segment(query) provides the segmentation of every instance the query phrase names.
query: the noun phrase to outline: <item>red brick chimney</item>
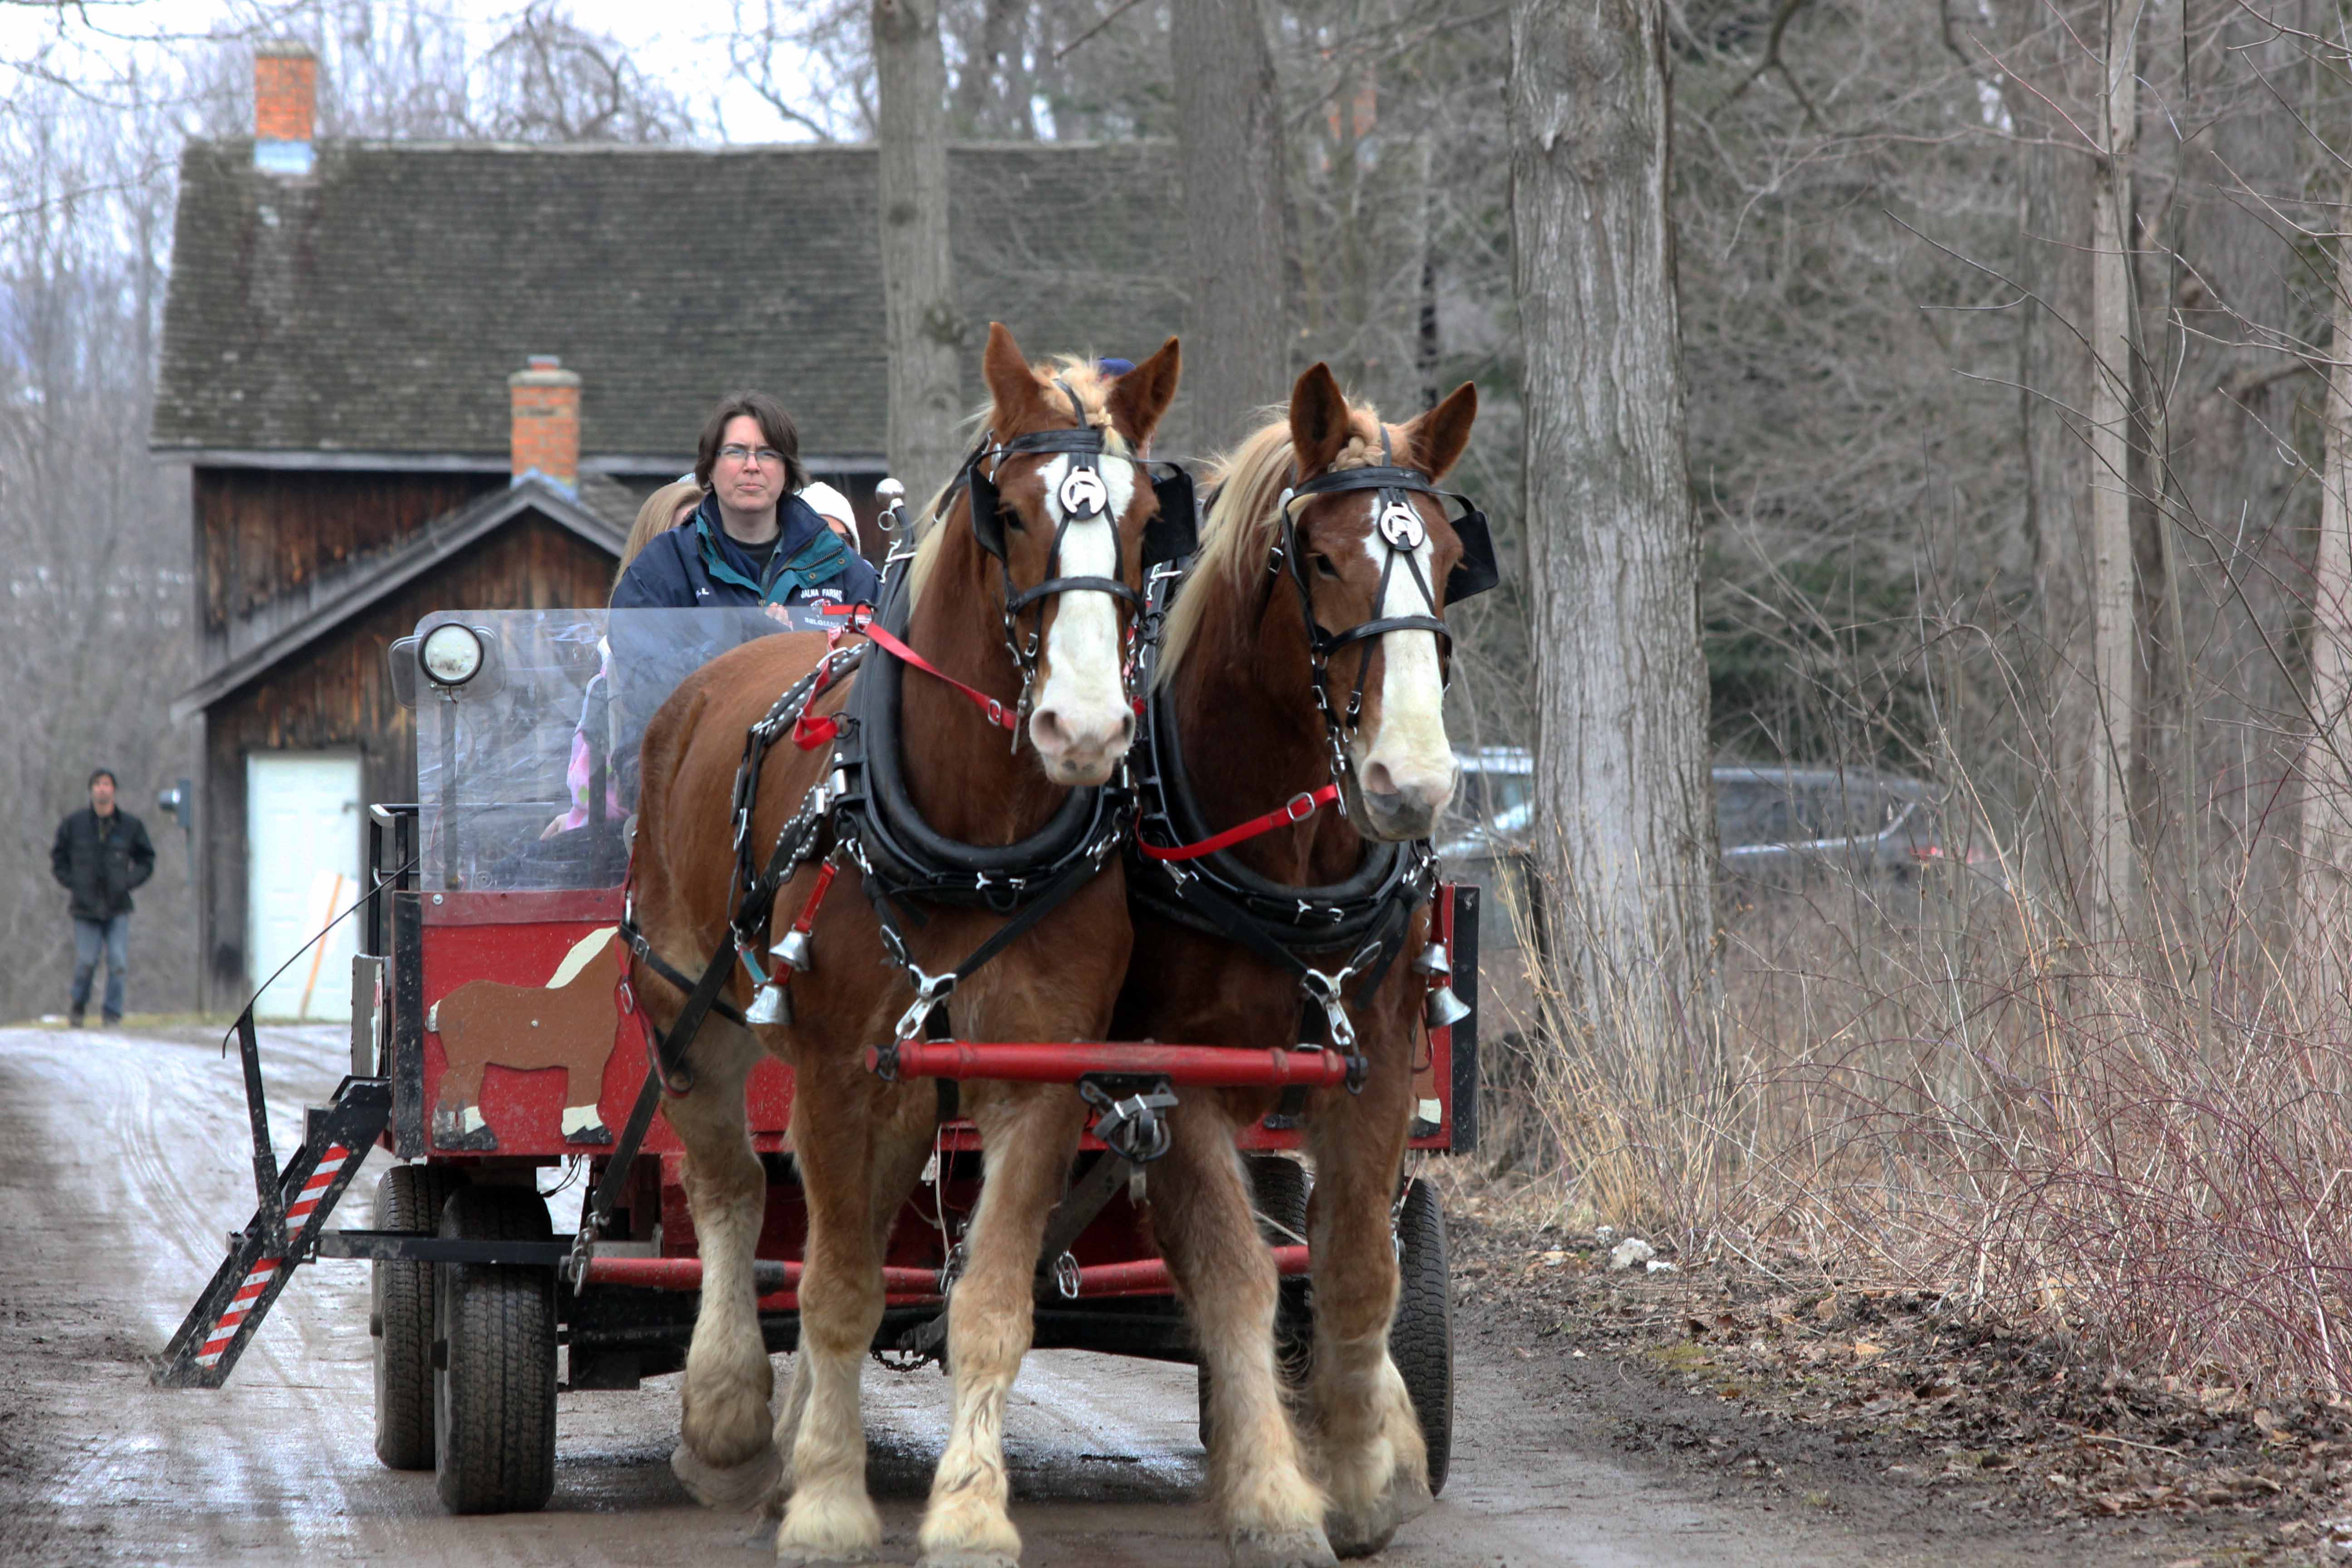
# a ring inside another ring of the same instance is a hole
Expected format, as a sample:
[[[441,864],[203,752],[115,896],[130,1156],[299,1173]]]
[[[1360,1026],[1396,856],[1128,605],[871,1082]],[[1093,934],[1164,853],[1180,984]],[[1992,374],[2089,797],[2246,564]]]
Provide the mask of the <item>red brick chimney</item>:
[[[581,376],[561,367],[560,359],[551,355],[531,355],[527,369],[509,376],[511,422],[510,467],[514,483],[532,475],[550,480],[569,493],[576,489],[580,450]]]
[[[316,60],[310,47],[297,41],[267,42],[257,49],[255,58],[255,160],[257,167],[269,174],[307,176],[313,165],[312,143],[316,114]]]

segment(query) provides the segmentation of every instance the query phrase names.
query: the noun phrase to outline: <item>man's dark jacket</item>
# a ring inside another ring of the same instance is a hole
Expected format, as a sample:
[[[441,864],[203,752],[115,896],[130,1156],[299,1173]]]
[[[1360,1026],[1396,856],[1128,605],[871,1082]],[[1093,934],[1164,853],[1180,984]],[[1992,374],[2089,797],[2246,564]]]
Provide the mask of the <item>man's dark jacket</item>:
[[[611,596],[612,608],[709,608],[728,605],[872,604],[879,597],[879,576],[875,568],[841,541],[803,500],[789,495],[779,504],[779,540],[763,573],[756,573],[752,560],[723,530],[715,497],[707,497],[690,522],[656,535],[632,563]]]
[[[156,855],[142,823],[119,807],[102,823],[93,808],[86,807],[67,816],[59,824],[52,848],[52,875],[72,893],[70,912],[73,919],[102,921],[132,910],[131,891],[152,877]]]

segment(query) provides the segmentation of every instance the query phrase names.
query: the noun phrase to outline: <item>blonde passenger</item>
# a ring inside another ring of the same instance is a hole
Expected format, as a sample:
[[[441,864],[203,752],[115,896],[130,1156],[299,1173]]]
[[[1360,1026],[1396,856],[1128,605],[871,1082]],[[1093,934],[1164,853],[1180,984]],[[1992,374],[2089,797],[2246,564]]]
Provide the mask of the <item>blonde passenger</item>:
[[[614,581],[615,588],[637,556],[656,536],[690,521],[705,493],[702,485],[690,476],[657,489],[642,505],[622,552]]]

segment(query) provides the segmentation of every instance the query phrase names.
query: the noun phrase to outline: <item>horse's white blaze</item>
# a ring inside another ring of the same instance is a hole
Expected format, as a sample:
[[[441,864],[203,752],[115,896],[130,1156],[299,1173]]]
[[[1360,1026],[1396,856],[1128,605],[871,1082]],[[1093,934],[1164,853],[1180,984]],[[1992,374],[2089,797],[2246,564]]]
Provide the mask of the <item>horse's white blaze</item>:
[[[1380,639],[1384,653],[1380,727],[1360,757],[1363,770],[1380,764],[1397,793],[1416,795],[1415,805],[1434,814],[1449,800],[1457,769],[1443,718],[1444,679],[1435,633],[1423,631],[1391,631]],[[1383,618],[1431,614],[1432,607],[1401,559],[1389,575],[1379,615]],[[1377,572],[1386,568],[1390,547],[1378,531],[1377,503],[1364,545]],[[1425,533],[1421,543],[1410,553],[1423,584],[1431,583],[1434,547]]]
[[[1048,674],[1035,700],[1036,710],[1054,713],[1062,735],[1100,737],[1104,745],[1122,731],[1129,709],[1121,680],[1122,650],[1117,605],[1110,595],[1076,590],[1058,595],[1044,648]],[[1073,521],[1064,533],[1056,576],[1119,577],[1118,523],[1133,498],[1135,479],[1130,463],[1107,454],[1097,460],[1108,501],[1096,517]],[[1065,520],[1059,495],[1071,467],[1068,455],[1056,456],[1042,471],[1047,516],[1057,530]]]

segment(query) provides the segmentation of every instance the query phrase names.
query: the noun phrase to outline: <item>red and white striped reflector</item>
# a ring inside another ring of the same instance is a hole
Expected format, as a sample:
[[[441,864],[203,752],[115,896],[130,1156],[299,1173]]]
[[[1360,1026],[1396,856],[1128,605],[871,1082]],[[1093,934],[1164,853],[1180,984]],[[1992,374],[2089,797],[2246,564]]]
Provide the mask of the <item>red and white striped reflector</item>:
[[[282,1257],[259,1259],[245,1279],[196,1357],[197,1365],[215,1365],[283,1264]],[[299,1237],[339,1171],[352,1155],[348,1148],[340,1144],[331,1146],[287,1213],[289,1242]]]

